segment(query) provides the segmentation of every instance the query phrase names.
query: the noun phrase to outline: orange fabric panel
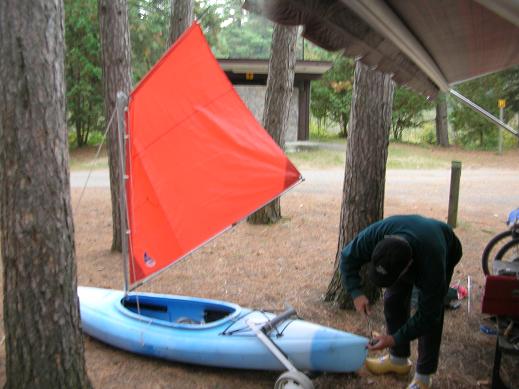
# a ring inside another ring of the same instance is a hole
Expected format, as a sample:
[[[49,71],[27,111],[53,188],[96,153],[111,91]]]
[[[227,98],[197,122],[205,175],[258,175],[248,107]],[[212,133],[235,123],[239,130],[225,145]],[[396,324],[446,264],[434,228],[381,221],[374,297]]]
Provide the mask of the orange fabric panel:
[[[259,124],[239,97],[214,57],[198,24],[193,24],[170,49],[130,95],[128,117],[129,142],[127,164],[129,178],[127,185],[130,231],[130,284],[135,284],[163,269],[205,243],[219,233],[261,207],[299,181],[300,174],[271,137]]]

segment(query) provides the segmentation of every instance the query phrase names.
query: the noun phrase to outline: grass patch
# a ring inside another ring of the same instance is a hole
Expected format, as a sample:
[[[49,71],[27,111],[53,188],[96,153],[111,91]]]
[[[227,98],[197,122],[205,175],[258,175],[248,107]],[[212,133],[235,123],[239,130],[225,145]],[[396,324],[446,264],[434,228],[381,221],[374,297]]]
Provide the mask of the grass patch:
[[[507,167],[516,166],[519,155],[519,149],[507,150],[502,157],[493,152],[463,150],[456,147],[442,148],[437,146],[400,143],[390,143],[387,165],[387,169],[448,169],[451,165],[451,161],[456,160],[461,161],[464,167]],[[326,142],[319,142],[322,146],[302,149],[304,150],[287,152],[288,158],[300,169],[319,169],[344,168],[346,155],[344,141],[337,141],[332,143]],[[92,168],[96,170],[108,168],[108,157],[104,148],[99,157],[94,161],[97,149],[91,146],[70,150],[70,162],[71,170],[88,170]]]
[[[448,168],[451,163],[452,157],[451,153],[443,153],[439,154],[434,152],[436,148],[429,146],[423,146],[391,143],[389,147],[389,152],[387,164],[387,169],[439,169]],[[309,150],[286,153],[292,162],[300,169],[316,169],[341,168],[345,166],[345,151],[322,148]]]
[[[108,169],[108,158],[105,146],[96,159],[96,155],[98,147],[96,146],[85,146],[80,148],[75,148],[69,151],[70,161],[70,169],[74,171],[87,171],[92,169],[95,170]]]
[[[345,152],[343,151],[324,149],[314,149],[308,150],[287,153],[288,158],[300,169],[322,169],[338,167],[344,167],[345,163]]]
[[[387,164],[387,169],[437,169],[448,168],[451,163],[451,157],[448,155],[443,155],[439,156],[433,153],[432,154],[433,147],[401,144],[396,144],[394,143],[389,145],[389,152]]]

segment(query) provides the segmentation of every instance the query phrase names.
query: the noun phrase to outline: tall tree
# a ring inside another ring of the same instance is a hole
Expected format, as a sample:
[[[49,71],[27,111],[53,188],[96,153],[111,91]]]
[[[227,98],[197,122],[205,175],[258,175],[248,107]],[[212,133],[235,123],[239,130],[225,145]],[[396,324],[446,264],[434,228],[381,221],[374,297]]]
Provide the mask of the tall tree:
[[[404,130],[423,125],[423,111],[432,107],[426,99],[426,98],[416,93],[407,87],[397,86],[395,89],[392,108],[392,120],[391,133],[394,140],[401,142]]]
[[[99,0],[98,8],[102,51],[105,115],[106,121],[111,118],[115,108],[117,91],[121,91],[128,95],[131,89],[131,56],[130,39],[128,25],[128,9],[126,0]],[[117,129],[117,121],[113,119],[108,135],[108,150],[110,177],[113,233],[112,250],[122,251],[122,243],[119,202],[120,174]]]
[[[75,142],[78,147],[86,146],[90,134],[101,129],[103,105],[102,96],[101,65],[101,57],[97,16],[97,0],[65,0],[65,26],[66,48],[65,69],[67,92],[67,100],[68,124],[75,129]]]
[[[63,0],[5,0],[0,8],[0,133],[0,213],[1,253],[3,264],[4,319],[6,356],[6,388],[91,388],[86,372],[78,305],[73,222],[70,201],[68,142],[65,114],[64,49]]]
[[[132,54],[131,60],[132,66],[132,73],[134,85],[148,72],[155,63],[164,53],[164,49],[167,44],[170,14],[170,0],[133,0],[128,2],[128,13],[131,43],[130,43]]]
[[[171,0],[171,9],[170,26],[169,33],[168,46],[174,43],[187,28],[192,24],[194,16],[194,9],[192,0]]]
[[[343,247],[363,229],[369,225],[383,218],[386,164],[387,160],[392,107],[394,91],[394,85],[389,75],[373,70],[357,61],[355,69],[355,73],[349,131],[346,153],[346,164],[340,222],[338,246],[335,263],[335,271],[324,300],[337,302],[341,307],[352,307],[352,300],[342,288],[339,269],[340,258]],[[365,279],[365,270],[361,270],[361,275],[364,280],[366,296],[372,301],[376,301],[380,295],[380,290]]]
[[[293,86],[296,57],[295,53],[298,31],[298,26],[289,26],[275,25],[272,38],[272,46],[268,74],[263,117],[263,124],[265,128],[280,147],[284,148],[286,130],[288,122],[290,103],[293,90]],[[253,224],[271,224],[276,222],[281,219],[281,211],[279,198],[277,198],[250,216],[249,215],[248,221]]]
[[[348,120],[350,113],[354,72],[354,62],[340,54],[335,60],[332,68],[324,74],[323,78],[312,83],[312,92],[311,107],[312,113],[317,119],[329,118],[340,125],[340,137],[347,137],[347,132]]]
[[[436,102],[436,144],[445,147],[449,147],[448,126],[448,114],[447,99],[445,93],[440,92],[437,97]]]

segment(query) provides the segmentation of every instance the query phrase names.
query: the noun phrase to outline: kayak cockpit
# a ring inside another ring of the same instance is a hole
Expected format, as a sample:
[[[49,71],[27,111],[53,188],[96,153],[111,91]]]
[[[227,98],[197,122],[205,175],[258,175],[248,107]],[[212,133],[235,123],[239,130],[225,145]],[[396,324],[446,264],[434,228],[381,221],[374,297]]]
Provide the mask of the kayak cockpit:
[[[239,313],[240,309],[238,305],[212,300],[200,299],[179,296],[169,297],[163,297],[159,295],[135,294],[126,296],[120,300],[121,307],[125,311],[147,318],[175,324],[186,325],[205,325],[234,317]]]

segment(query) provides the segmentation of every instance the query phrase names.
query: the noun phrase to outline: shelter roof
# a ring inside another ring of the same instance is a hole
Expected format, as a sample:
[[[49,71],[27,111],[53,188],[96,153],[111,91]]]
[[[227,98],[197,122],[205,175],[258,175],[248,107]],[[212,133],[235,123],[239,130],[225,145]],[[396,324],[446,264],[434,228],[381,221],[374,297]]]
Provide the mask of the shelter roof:
[[[252,72],[259,74],[268,74],[269,60],[259,59],[218,59],[219,64],[225,72],[241,73]],[[325,72],[331,68],[333,62],[325,61],[318,61],[298,60],[296,63],[295,74],[305,76],[310,79],[319,79]]]
[[[358,57],[366,64],[393,75],[394,81],[408,86],[425,95],[434,97],[439,90],[448,90],[449,86],[469,79],[508,68],[519,64],[519,0],[371,0],[367,1],[351,0],[246,0],[244,8],[261,13],[277,23],[291,25],[303,25],[303,36],[319,46],[332,51],[342,50],[346,56]]]

